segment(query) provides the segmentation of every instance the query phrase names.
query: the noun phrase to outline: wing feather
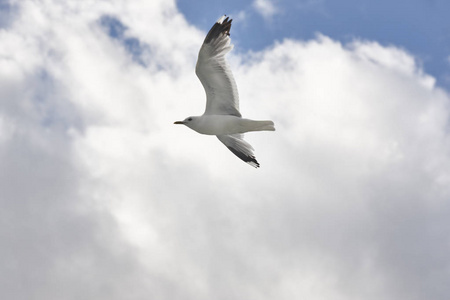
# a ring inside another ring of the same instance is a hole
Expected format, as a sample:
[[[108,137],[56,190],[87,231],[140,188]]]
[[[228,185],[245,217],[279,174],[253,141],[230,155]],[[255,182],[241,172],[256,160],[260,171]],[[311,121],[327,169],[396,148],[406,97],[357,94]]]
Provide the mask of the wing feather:
[[[224,56],[234,47],[230,43],[229,33],[232,20],[223,16],[214,24],[208,33],[199,52],[196,68],[196,73],[202,84],[206,92],[207,100],[205,114],[233,115],[238,117],[242,117],[239,111],[239,99],[237,87],[231,70]]]
[[[238,157],[245,162],[256,168],[257,168],[261,165],[257,161],[253,153],[253,147],[247,142],[243,138],[243,134],[233,134],[231,135],[218,135],[217,138],[232,152]]]

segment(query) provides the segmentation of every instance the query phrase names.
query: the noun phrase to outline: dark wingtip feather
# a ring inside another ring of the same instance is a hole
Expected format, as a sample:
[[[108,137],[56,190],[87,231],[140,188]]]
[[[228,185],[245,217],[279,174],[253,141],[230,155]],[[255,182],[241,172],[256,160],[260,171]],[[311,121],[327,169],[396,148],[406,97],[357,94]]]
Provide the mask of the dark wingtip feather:
[[[232,19],[229,19],[229,17],[226,17],[222,23],[223,28],[224,28],[222,32],[228,35],[228,36],[230,35],[230,31],[231,27]]]
[[[229,147],[227,146],[228,149],[238,157],[245,162],[252,166],[259,169],[260,165],[256,159],[255,156],[249,156],[242,153],[231,147]]]
[[[260,164],[256,161],[257,160],[253,157],[252,161],[247,161],[247,163],[256,168],[259,168],[260,166]]]
[[[259,164],[254,156],[250,156],[246,158],[248,159],[247,160],[243,160],[247,163],[256,168],[259,168],[260,166],[260,164]]]
[[[225,34],[229,36],[230,34],[232,20],[228,17],[224,18],[226,19],[221,20],[219,19],[212,27],[208,33],[204,41],[205,44],[207,44],[218,37],[219,37],[220,34]],[[221,21],[220,23],[218,22]]]

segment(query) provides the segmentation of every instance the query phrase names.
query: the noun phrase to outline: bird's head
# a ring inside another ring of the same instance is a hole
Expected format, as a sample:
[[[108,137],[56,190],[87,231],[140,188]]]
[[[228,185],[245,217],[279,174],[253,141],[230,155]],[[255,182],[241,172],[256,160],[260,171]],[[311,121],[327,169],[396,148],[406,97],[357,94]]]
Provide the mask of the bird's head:
[[[180,124],[185,125],[190,128],[191,128],[195,125],[198,118],[196,117],[191,116],[186,118],[182,121],[177,121],[173,123],[176,124]]]

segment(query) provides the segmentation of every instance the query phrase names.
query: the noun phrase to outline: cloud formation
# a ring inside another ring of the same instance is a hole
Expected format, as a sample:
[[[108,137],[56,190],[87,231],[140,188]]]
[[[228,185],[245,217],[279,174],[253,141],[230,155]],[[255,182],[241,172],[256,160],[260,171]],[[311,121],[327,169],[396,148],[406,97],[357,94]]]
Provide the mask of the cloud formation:
[[[385,47],[373,41],[356,40],[345,45],[321,35],[310,41],[284,40],[263,51],[241,55],[231,54],[230,58],[240,93],[242,115],[275,120],[277,132],[245,136],[254,147],[262,169],[255,170],[237,159],[214,138],[171,125],[173,121],[190,114],[201,114],[204,108],[204,92],[193,71],[204,33],[189,25],[171,1],[20,1],[10,23],[0,33],[0,107],[1,215],[0,296],[6,299],[227,299],[234,298],[257,299],[445,299],[450,292],[446,280],[450,272],[449,245],[450,148],[448,131],[449,95],[424,73],[412,55],[396,47]]]
[[[253,2],[253,6],[256,11],[266,19],[270,19],[276,14],[280,11],[279,10],[272,0],[254,0]]]

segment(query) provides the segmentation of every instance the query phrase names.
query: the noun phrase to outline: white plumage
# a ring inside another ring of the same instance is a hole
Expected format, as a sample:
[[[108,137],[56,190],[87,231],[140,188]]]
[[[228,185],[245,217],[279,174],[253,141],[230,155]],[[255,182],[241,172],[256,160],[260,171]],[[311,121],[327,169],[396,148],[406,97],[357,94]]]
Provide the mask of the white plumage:
[[[255,159],[252,146],[243,139],[243,133],[251,131],[275,131],[274,124],[272,121],[256,121],[242,118],[239,109],[239,98],[236,84],[230,68],[224,57],[233,47],[230,43],[229,34],[232,20],[223,15],[212,27],[208,33],[200,50],[196,67],[196,73],[202,84],[205,90],[207,99],[205,113],[201,116],[193,117],[189,117],[182,121],[175,122],[175,124],[182,124],[202,134],[212,135],[216,135],[221,142],[231,151],[237,156],[244,161],[255,167],[259,167],[259,163]]]

